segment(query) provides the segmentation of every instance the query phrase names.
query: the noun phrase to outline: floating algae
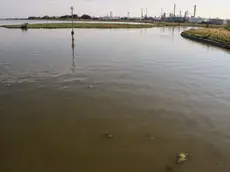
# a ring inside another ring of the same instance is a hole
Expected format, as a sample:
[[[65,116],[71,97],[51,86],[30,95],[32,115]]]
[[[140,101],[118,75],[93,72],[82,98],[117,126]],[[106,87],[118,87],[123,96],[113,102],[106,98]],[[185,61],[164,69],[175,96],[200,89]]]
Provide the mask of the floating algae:
[[[181,152],[181,154],[180,152],[177,156],[176,163],[179,164],[184,162],[188,160],[189,154]]]

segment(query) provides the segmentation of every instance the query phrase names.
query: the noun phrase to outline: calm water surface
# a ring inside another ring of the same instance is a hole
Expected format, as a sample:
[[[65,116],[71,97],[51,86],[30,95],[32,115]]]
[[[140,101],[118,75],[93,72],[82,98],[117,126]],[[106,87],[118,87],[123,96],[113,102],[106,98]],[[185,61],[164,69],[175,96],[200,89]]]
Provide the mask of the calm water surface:
[[[230,171],[230,132],[230,53],[224,50],[193,42],[182,38],[179,33],[185,28],[121,29],[81,29],[75,30],[74,46],[72,46],[72,40],[69,29],[51,30],[29,30],[25,32],[0,28],[0,171],[5,172],[61,172],[65,171],[72,172],[80,171],[85,172],[173,172],[213,172],[217,171],[225,172]],[[176,152],[187,151],[191,156],[185,164],[175,165]],[[107,138],[103,132],[112,132],[113,138]]]

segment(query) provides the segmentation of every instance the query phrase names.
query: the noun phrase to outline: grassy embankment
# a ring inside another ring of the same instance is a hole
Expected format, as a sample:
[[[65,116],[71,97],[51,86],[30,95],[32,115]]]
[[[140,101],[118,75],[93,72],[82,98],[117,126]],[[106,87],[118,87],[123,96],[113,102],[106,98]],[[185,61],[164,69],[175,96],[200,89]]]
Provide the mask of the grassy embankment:
[[[230,33],[229,28],[200,28],[198,29],[190,29],[181,33],[181,35],[182,37],[190,39],[196,41],[220,47],[230,50]]]
[[[156,22],[143,24],[139,23],[141,24],[120,23],[108,23],[104,22],[106,23],[74,23],[73,27],[76,28],[143,28],[162,27],[175,27],[179,26],[186,27],[206,27],[206,25],[204,24],[183,23],[164,22]],[[41,28],[48,29],[69,28],[71,28],[73,24],[69,23],[43,23],[41,24],[28,24],[28,29],[37,29]],[[0,27],[2,27],[14,29],[15,28],[21,28],[21,25],[4,25]],[[210,28],[223,28],[226,26],[222,25],[209,25]]]
[[[124,23],[120,24],[114,23],[74,23],[73,26],[75,28],[150,28],[154,26],[151,24],[128,24]],[[27,27],[29,29],[38,29],[42,28],[46,29],[71,28],[72,28],[72,24],[70,23],[44,23],[42,24],[28,24]],[[21,28],[21,25],[3,25],[2,27],[8,28],[11,29],[16,29]]]
[[[219,28],[221,29],[212,28],[200,28],[198,29],[190,29],[186,31],[183,32],[183,34],[191,36],[198,38],[201,38],[210,40],[215,41],[219,43],[225,44],[229,44],[230,46],[230,31],[228,31],[228,29]]]
[[[200,27],[207,28],[207,26],[210,28],[228,28],[230,31],[230,27],[228,27],[225,25],[216,25],[212,24],[206,25],[208,24],[191,23],[185,23],[187,22],[183,23],[169,22],[154,22],[153,25],[159,27],[165,27],[170,26],[168,27],[172,26],[177,27],[177,26],[184,27]]]

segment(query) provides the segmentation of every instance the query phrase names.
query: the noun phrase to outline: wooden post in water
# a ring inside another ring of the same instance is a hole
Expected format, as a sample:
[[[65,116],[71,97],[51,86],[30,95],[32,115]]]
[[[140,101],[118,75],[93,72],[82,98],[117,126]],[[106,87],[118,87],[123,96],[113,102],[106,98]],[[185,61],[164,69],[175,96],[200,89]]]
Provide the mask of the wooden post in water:
[[[69,8],[71,9],[72,21],[72,28],[71,35],[74,35],[73,24],[73,13],[74,7],[72,6]]]

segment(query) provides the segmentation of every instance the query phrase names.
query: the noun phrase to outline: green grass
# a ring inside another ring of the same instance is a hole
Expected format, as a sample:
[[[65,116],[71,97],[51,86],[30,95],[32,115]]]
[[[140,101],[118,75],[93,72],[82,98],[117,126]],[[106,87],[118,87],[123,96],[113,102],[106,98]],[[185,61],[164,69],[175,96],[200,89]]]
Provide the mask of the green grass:
[[[73,26],[75,28],[150,28],[154,26],[151,24],[129,24],[123,23],[125,24],[109,23],[74,23]],[[41,29],[39,28],[50,29],[67,28],[72,28],[72,24],[70,23],[46,23],[42,24],[28,24],[28,29]],[[5,25],[1,27],[3,27],[12,29],[16,29],[21,28],[21,25]]]
[[[228,29],[220,28],[200,28],[198,29],[190,29],[186,31],[182,32],[185,34],[186,34],[197,37],[201,38],[205,38],[211,40],[221,43],[226,44],[230,44],[230,31],[226,30]]]
[[[230,31],[230,25],[228,25],[224,28],[229,31]]]

